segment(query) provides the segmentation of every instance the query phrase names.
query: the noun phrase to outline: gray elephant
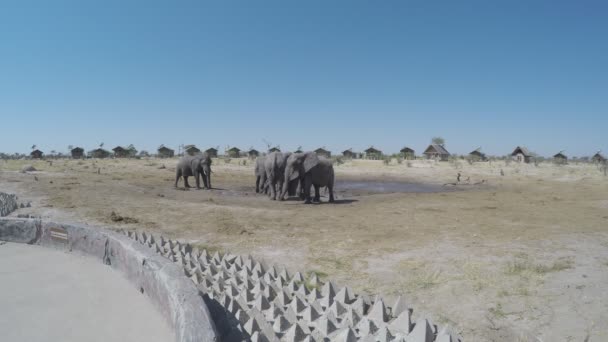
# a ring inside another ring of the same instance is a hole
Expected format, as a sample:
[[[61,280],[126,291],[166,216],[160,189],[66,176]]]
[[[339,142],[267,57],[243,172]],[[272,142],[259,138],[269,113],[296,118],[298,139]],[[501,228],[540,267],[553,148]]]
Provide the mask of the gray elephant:
[[[266,156],[264,164],[266,174],[268,190],[269,190],[270,197],[273,201],[277,199],[277,192],[280,192],[283,185],[284,178],[285,166],[287,160],[291,154],[290,152],[282,153],[284,152],[272,152]]]
[[[266,156],[259,156],[256,160],[255,167],[255,171],[254,169],[256,180],[256,193],[267,193],[268,189],[267,184],[267,180],[265,168],[265,164]]]
[[[188,176],[195,176],[196,188],[201,190],[200,183],[200,179],[202,176],[204,188],[211,189],[211,181],[210,177],[211,171],[211,158],[207,152],[193,156],[185,156],[180,159],[177,166],[176,171],[175,187],[177,188],[180,177],[184,177],[184,185],[186,188],[190,188],[188,181]]]
[[[335,177],[332,161],[326,158],[317,156],[315,152],[306,152],[304,153],[295,153],[289,156],[286,162],[284,176],[286,182],[284,182],[281,194],[279,198],[283,199],[288,192],[289,188],[289,183],[293,181],[299,180],[302,185],[302,192],[306,204],[311,203],[310,192],[312,185],[315,189],[315,194],[314,201],[320,202],[320,195],[319,191],[321,187],[327,187],[329,191],[329,202],[335,202],[333,190]]]

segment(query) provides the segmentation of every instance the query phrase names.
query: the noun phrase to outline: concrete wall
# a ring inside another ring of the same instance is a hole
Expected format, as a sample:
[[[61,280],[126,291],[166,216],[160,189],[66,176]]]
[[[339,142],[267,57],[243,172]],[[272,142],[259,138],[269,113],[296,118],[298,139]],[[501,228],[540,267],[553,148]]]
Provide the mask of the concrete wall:
[[[210,341],[218,341],[216,329],[206,305],[194,284],[184,276],[183,269],[130,238],[103,229],[82,226],[61,224],[37,220],[2,218],[0,222],[0,240],[37,245],[89,255],[123,273],[128,280],[136,286],[138,290],[148,297],[169,323],[175,332],[175,340],[179,342]]]

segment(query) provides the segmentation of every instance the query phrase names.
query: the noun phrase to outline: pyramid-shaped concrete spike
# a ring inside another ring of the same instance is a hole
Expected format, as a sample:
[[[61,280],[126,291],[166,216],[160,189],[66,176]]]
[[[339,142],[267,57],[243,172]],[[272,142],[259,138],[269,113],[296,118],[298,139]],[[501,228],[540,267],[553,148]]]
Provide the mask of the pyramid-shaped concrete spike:
[[[332,305],[327,309],[337,317],[339,318],[343,316],[347,311],[346,307],[341,303],[337,301],[334,301]]]
[[[354,332],[351,328],[345,328],[335,333],[337,334],[330,340],[337,342],[355,342],[358,340],[357,339]]]
[[[397,318],[390,322],[389,327],[391,331],[405,334],[406,335],[410,333],[412,328],[411,318],[409,310],[405,309],[407,310],[401,312]]]
[[[404,299],[400,295],[395,301],[395,302],[391,308],[391,314],[393,317],[397,317],[403,312],[408,310],[407,304],[406,304]]]
[[[296,292],[301,295],[307,298],[310,293],[310,292],[306,286],[305,284],[300,284]]]
[[[376,337],[372,335],[366,335],[359,338],[358,342],[376,342]]]
[[[244,261],[244,268],[251,270],[253,267],[254,263],[251,257],[252,256],[247,256]]]
[[[252,273],[258,273],[256,274],[260,275],[264,274],[264,270],[263,267],[260,262],[256,262],[252,270]]]
[[[290,323],[294,323],[298,321],[298,319],[297,315],[293,309],[289,306],[287,306],[284,311],[283,317],[284,316]]]
[[[230,298],[235,297],[239,295],[240,293],[240,291],[233,285],[235,284],[230,284],[230,286],[226,286],[225,288],[225,292]]]
[[[297,296],[294,296],[290,304],[290,306],[296,314],[298,314],[302,312],[306,307],[306,306],[302,300]]]
[[[216,251],[213,255],[211,259],[216,265],[221,263],[221,256],[220,256],[218,251]]]
[[[287,284],[283,278],[279,276],[274,283],[278,288],[284,288]]]
[[[326,317],[321,317],[315,322],[315,326],[318,331],[324,336],[328,336],[338,329],[338,327],[331,320]]]
[[[274,265],[267,270],[266,274],[268,274],[274,279],[276,279],[278,277],[278,273]]]
[[[349,304],[353,302],[352,298],[351,298],[348,290],[347,287],[343,287],[334,297],[334,300],[339,302],[343,304]]]
[[[271,283],[275,282],[276,278],[271,275],[271,274],[267,272],[263,275],[262,279],[267,283]]]
[[[213,290],[219,293],[223,293],[224,291],[224,287],[223,283],[219,282],[213,282],[212,289],[213,287]]]
[[[312,302],[316,301],[318,299],[322,298],[321,294],[319,292],[316,288],[313,288],[308,296],[309,301]]]
[[[311,272],[308,279],[308,284],[315,287],[319,285],[319,280],[317,275],[315,272]]]
[[[296,281],[296,282],[300,283],[304,282],[304,278],[300,272],[297,272],[293,275],[292,280],[292,281]]]
[[[261,331],[260,326],[256,318],[254,317],[250,317],[250,319],[245,323],[243,327],[248,334],[251,335],[255,332]]]
[[[343,325],[348,325],[354,327],[356,327],[359,322],[360,322],[361,318],[361,317],[353,308],[349,307],[346,313],[343,318],[343,322],[342,320]]]
[[[239,255],[240,256],[236,256],[233,263],[242,268],[243,266],[243,258]]]
[[[270,304],[267,299],[267,298],[260,294],[258,294],[253,303],[253,307],[260,311],[262,311],[266,310],[270,308]]]
[[[290,278],[287,270],[283,267],[279,273],[279,278],[281,278],[285,281],[283,282],[288,282]]]
[[[292,281],[288,283],[286,287],[285,287],[290,294],[292,294],[296,292],[298,288],[298,283],[293,280]]]
[[[309,306],[308,306],[303,310],[301,314],[303,319],[304,320],[310,323],[315,322],[322,315],[311,305]]]
[[[241,288],[249,290],[251,290],[253,289],[255,285],[253,281],[248,277],[244,279],[243,280],[243,284],[242,282]]]
[[[320,300],[320,302],[321,306],[325,309],[327,309],[334,303],[333,296],[329,295],[328,296],[323,296]]]
[[[386,308],[382,299],[378,299],[374,304],[370,310],[370,311],[367,316],[369,319],[373,320],[378,323],[382,323],[387,322]]]
[[[273,321],[277,319],[280,316],[284,315],[284,310],[283,310],[275,303],[270,303],[270,305],[269,309],[265,310],[264,313],[265,316],[268,321]]]
[[[358,329],[360,335],[362,336],[375,334],[378,329],[378,327],[376,323],[366,317],[363,317],[357,325],[357,331]]]
[[[247,322],[250,318],[242,309],[237,309],[235,313],[234,314],[235,319],[242,325],[246,324]]]
[[[448,334],[443,334],[445,335],[438,335],[435,340],[435,342],[458,342],[458,340],[454,337],[453,336]]]
[[[253,301],[255,299],[253,295],[250,291],[246,290],[242,290],[240,293],[239,297],[244,301],[247,303],[249,303]]]
[[[279,316],[274,322],[273,326],[273,330],[277,333],[283,333],[287,331],[292,325],[287,319],[282,316]]]
[[[275,299],[275,302],[281,306],[285,307],[286,306],[291,302],[291,298],[285,291],[281,290],[282,291],[277,292],[277,295]]]
[[[406,340],[408,342],[433,342],[434,338],[433,330],[429,323],[426,319],[422,319],[417,321],[415,326],[411,333],[407,335]]]
[[[229,268],[230,273],[235,274],[237,274],[240,270],[241,272],[241,270],[240,266],[236,264],[232,264]]]
[[[391,342],[394,337],[390,332],[388,328],[384,325],[382,326],[381,326],[376,334],[376,337],[377,341],[382,342]]]
[[[321,292],[322,296],[326,297],[330,297],[333,299],[334,296],[335,298],[336,292],[335,287],[331,281],[328,281],[322,288]]]
[[[199,284],[199,278],[197,274],[195,273],[193,273],[190,277],[190,278],[195,284]]]
[[[301,325],[302,324],[293,324],[285,333],[283,340],[286,342],[300,342],[304,340],[307,336]]]
[[[256,295],[262,293],[265,288],[267,287],[263,281],[259,281],[255,282],[252,289],[251,290],[252,293]]]

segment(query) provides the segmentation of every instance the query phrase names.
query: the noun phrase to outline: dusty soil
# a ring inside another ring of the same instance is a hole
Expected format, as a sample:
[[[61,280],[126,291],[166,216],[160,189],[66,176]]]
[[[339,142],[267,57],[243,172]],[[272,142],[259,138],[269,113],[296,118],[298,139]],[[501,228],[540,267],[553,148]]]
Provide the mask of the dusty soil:
[[[483,163],[414,161],[409,163],[384,165],[379,161],[350,161],[336,167],[337,179],[346,187],[338,189],[337,204],[304,205],[299,201],[274,202],[254,193],[253,162],[214,160],[213,191],[173,189],[175,160],[101,160],[37,162],[25,161],[0,161],[0,191],[17,193],[24,200],[32,201],[32,208],[20,209],[11,215],[30,213],[50,219],[144,229],[191,241],[208,248],[253,255],[295,270],[312,271],[362,292],[383,294],[387,297],[401,294],[410,302],[416,316],[423,315],[443,324],[448,323],[470,341],[608,341],[608,204],[608,180],[595,166],[588,164],[555,165],[544,163],[538,166],[499,162]],[[25,163],[41,171],[25,174],[18,172]],[[463,185],[442,185],[455,182],[459,171]]]

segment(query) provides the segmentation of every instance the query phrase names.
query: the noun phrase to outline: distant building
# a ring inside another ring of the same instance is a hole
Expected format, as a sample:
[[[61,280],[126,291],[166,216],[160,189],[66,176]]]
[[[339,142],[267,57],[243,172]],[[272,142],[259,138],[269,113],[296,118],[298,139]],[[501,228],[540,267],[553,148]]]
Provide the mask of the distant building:
[[[236,147],[233,147],[227,151],[229,157],[233,158],[237,158],[240,157],[240,149]]]
[[[415,159],[415,151],[412,149],[408,147],[405,147],[401,149],[400,152],[404,159],[408,159],[411,160]]]
[[[80,147],[75,147],[70,151],[71,153],[71,157],[74,159],[80,159],[84,158],[84,149]]]
[[[518,162],[529,163],[531,162],[533,156],[532,155],[528,150],[527,148],[523,147],[517,146],[511,155],[514,160]]]
[[[281,150],[277,147],[273,147],[269,149],[268,152],[268,153],[277,152],[281,152]]]
[[[477,160],[486,161],[487,159],[486,155],[482,152],[481,153],[481,148],[479,148],[469,153],[469,157],[473,160]]]
[[[564,151],[560,151],[560,152],[554,155],[553,158],[554,162],[557,164],[566,164],[567,162],[568,157],[562,152]]]
[[[365,150],[365,158],[367,159],[371,159],[375,160],[382,159],[383,153],[382,155],[382,151],[378,150],[372,146],[371,147]]]
[[[174,157],[174,150],[164,146],[162,146],[158,148],[157,152],[157,156],[160,158],[170,158]]]
[[[118,146],[113,149],[115,159],[116,158],[125,158],[129,156],[129,151],[121,146]]]
[[[319,148],[314,151],[318,156],[323,156],[327,158],[330,158],[332,153],[324,148]]]
[[[292,153],[303,153],[303,150],[300,148],[297,149],[297,150]]]
[[[33,159],[42,159],[43,155],[43,152],[37,149],[30,153],[30,157]]]
[[[192,156],[200,153],[202,151],[199,149],[194,145],[187,145],[185,146],[184,147],[184,154],[186,154]]]
[[[342,152],[343,157],[351,159],[354,159],[355,154],[352,150],[352,148],[351,148]]]
[[[591,158],[592,162],[601,163],[603,163],[607,161],[607,158],[599,152],[598,152]]]
[[[104,149],[100,148],[93,150],[88,153],[90,157],[95,158],[101,158],[99,159],[107,158],[110,156],[110,152]]]
[[[253,159],[258,157],[260,153],[256,150],[252,148],[253,149],[250,149],[247,153],[249,157],[249,158]]]
[[[427,159],[431,159],[443,161],[447,161],[450,155],[450,154],[445,148],[443,145],[436,144],[432,144],[427,147],[427,148],[423,153],[426,157]]]
[[[218,154],[218,150],[215,148],[210,148],[205,151],[210,157],[215,158],[216,158]]]

